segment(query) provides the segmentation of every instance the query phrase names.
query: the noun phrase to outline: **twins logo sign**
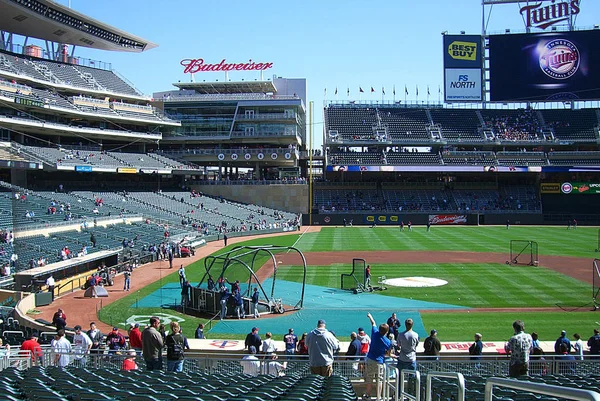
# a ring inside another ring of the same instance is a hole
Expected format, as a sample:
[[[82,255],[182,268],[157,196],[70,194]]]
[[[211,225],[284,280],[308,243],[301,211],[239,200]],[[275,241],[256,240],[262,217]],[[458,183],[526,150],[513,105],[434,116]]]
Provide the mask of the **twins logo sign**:
[[[571,77],[578,71],[580,62],[580,54],[578,49],[571,41],[563,39],[555,39],[546,43],[540,51],[539,60],[540,67],[545,74],[550,77],[556,79],[566,79]]]

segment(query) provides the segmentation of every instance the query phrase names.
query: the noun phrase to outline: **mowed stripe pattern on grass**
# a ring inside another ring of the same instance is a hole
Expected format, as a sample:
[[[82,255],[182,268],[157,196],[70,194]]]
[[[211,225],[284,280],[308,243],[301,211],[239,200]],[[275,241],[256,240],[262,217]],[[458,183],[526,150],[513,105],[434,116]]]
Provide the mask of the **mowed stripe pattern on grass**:
[[[595,250],[598,246],[598,227],[581,227],[576,230],[568,230],[564,227],[512,226],[508,231],[505,227],[493,226],[433,226],[429,233],[424,226],[414,227],[412,233],[405,229],[402,233],[397,226],[379,226],[374,228],[364,227],[327,227],[318,232],[305,234],[295,245],[304,252],[324,252],[354,250],[385,250],[398,251],[402,250],[496,252],[509,252],[509,244],[511,240],[537,241],[540,255],[559,255],[587,257],[597,257]]]
[[[589,296],[589,285],[551,270],[538,267],[509,265],[488,263],[477,264],[447,263],[436,263],[432,264],[380,264],[372,268],[373,284],[380,275],[389,278],[419,276],[443,279],[447,281],[447,285],[436,287],[412,288],[387,286],[388,290],[381,293],[388,296],[459,305],[474,308],[551,307],[558,305],[577,305]],[[307,270],[307,283],[330,288],[340,288],[340,275],[351,271],[351,264],[334,264],[329,266],[309,266]],[[278,266],[277,279],[300,282],[302,280],[301,269],[296,266]]]

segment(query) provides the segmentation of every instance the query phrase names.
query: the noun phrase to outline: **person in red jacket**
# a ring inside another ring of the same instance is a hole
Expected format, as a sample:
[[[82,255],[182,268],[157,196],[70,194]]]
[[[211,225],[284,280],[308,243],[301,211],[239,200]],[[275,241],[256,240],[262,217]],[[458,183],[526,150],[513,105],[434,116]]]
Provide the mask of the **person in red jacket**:
[[[141,355],[142,349],[142,341],[141,332],[139,329],[139,323],[136,323],[133,329],[130,331],[129,336],[129,340],[130,348],[131,348],[136,351],[137,355]]]
[[[26,351],[30,351],[33,365],[36,365],[36,362],[40,362],[43,354],[42,349],[40,345],[37,340],[38,340],[37,333],[32,333],[28,338],[28,339],[23,342],[20,348],[21,352],[19,353],[26,357],[27,355]]]
[[[138,366],[136,362],[136,352],[133,350],[129,350],[127,356],[124,360],[122,366],[122,370],[126,371],[133,370],[137,370]]]

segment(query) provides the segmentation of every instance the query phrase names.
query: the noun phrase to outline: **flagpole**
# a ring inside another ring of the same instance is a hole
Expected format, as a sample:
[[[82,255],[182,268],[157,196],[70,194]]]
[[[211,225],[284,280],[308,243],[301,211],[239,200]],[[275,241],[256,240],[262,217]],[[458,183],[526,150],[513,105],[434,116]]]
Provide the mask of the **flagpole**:
[[[438,84],[438,103],[441,103],[441,88]]]
[[[405,84],[405,90],[404,94],[405,92],[404,101],[406,105],[407,103],[407,91],[408,93],[407,88]]]
[[[396,103],[395,99],[396,93],[395,88],[395,84],[393,87],[393,100],[394,104]]]

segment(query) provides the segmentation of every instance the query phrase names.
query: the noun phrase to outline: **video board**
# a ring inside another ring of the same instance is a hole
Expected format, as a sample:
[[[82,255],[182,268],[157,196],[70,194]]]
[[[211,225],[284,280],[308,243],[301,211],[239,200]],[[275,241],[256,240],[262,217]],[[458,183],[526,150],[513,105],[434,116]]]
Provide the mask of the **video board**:
[[[482,58],[482,37],[478,35],[444,35],[443,39],[444,55],[444,96],[446,102],[453,102],[482,101],[482,69],[483,65]]]
[[[558,32],[532,34],[494,35],[489,37],[490,100],[494,102],[563,101],[592,100],[600,98],[600,54],[597,50],[597,44],[600,39],[600,30],[584,31]]]

